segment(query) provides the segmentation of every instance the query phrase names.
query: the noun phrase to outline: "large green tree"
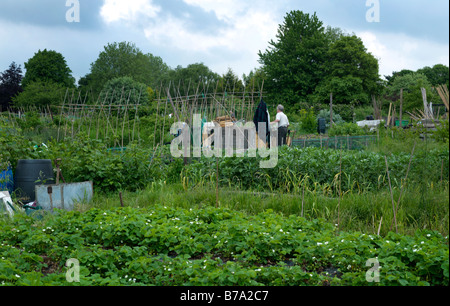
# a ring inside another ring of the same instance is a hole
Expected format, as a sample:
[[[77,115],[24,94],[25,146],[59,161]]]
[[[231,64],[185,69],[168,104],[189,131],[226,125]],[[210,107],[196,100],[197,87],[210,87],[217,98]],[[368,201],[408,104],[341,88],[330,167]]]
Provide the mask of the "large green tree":
[[[334,101],[341,104],[358,103],[370,103],[370,96],[380,91],[379,65],[377,59],[367,51],[361,39],[354,35],[347,35],[340,28],[325,27],[315,14],[311,15],[298,11],[293,11],[287,14],[283,23],[279,27],[276,41],[270,41],[268,49],[263,53],[259,52],[260,61],[267,78],[264,88],[268,93],[268,97],[275,103],[282,102],[292,107],[299,102],[322,103],[329,101],[330,92],[334,94]]]
[[[404,69],[398,72],[393,72],[392,75],[386,76],[385,77],[388,82],[386,86],[392,86],[394,82],[397,77],[401,77],[409,74],[418,73],[425,75],[432,86],[437,86],[446,84],[449,85],[449,77],[450,79],[449,67],[442,64],[437,64],[432,67],[427,66],[422,68],[415,71],[407,69]]]
[[[337,104],[367,104],[371,102],[370,98],[372,94],[380,93],[381,89],[379,82],[379,66],[378,61],[373,55],[368,52],[361,39],[355,35],[349,36],[344,35],[331,44],[327,53],[327,61],[323,68],[324,76],[316,89],[315,93],[311,97],[314,102],[319,103],[323,103],[329,101],[331,92],[333,95],[333,102]]]
[[[220,81],[218,85],[218,91],[230,93],[235,92],[235,93],[239,93],[243,92],[244,88],[244,85],[242,81],[234,72],[231,68],[228,68],[227,73],[224,74],[220,79]]]
[[[183,96],[184,96],[196,93],[197,89],[201,91],[205,91],[212,92],[216,89],[216,83],[220,80],[221,76],[213,71],[207,66],[203,63],[195,63],[189,65],[186,67],[178,66],[174,69],[170,71],[166,78],[165,83],[166,87],[170,85],[172,89],[177,88],[175,89],[180,91],[176,93]]]
[[[62,54],[52,50],[46,49],[42,51],[40,50],[24,64],[26,71],[25,75],[22,81],[22,85],[24,89],[30,84],[34,82],[52,82],[67,87],[74,87],[75,83],[75,80],[72,75],[72,72]]]
[[[416,71],[425,75],[431,84],[433,86],[437,86],[446,84],[448,87],[449,83],[449,77],[450,79],[449,71],[449,67],[446,66],[442,64],[438,64],[431,67],[425,67]]]
[[[316,14],[312,15],[298,11],[292,11],[286,15],[283,23],[279,25],[276,41],[272,40],[269,43],[269,48],[264,52],[259,52],[259,60],[267,77],[265,87],[271,100],[275,103],[282,103],[288,105],[293,105],[301,99],[305,99],[314,92],[316,86],[323,79],[323,70],[329,44],[325,34],[325,29],[322,22],[318,18]]]
[[[265,81],[267,78],[265,73],[263,69],[261,68],[257,68],[253,70],[247,75],[245,73],[243,76],[243,80],[246,91],[247,92],[260,89],[261,88],[264,92],[264,87]]]
[[[392,75],[385,76],[385,77],[387,81],[387,86],[392,86],[393,83],[397,77],[399,77],[404,76],[415,72],[413,71],[408,69],[404,69],[402,70],[397,72],[393,72]]]
[[[154,89],[159,87],[161,81],[165,79],[170,68],[165,64],[161,58],[150,54],[144,54],[134,43],[126,42],[115,42],[105,46],[103,51],[99,55],[96,61],[91,64],[91,69],[90,73],[80,80],[79,85],[91,87],[94,93],[99,93],[108,81],[116,78],[125,77],[130,77],[137,82],[139,82],[151,87]]]
[[[432,102],[436,103],[439,102],[439,98],[432,89],[432,85],[424,74],[415,72],[396,77],[395,78],[391,85],[386,88],[385,93],[386,97],[393,101],[399,101],[400,93],[403,88],[403,109],[406,111],[412,111],[416,109],[420,109],[423,110],[423,100],[421,88],[425,88],[427,92],[427,98],[428,102]]]
[[[23,77],[22,72],[21,65],[17,66],[14,61],[5,72],[0,73],[0,109],[6,110],[5,109],[11,106],[12,102],[12,98],[21,92],[22,92],[22,88],[21,83]]]

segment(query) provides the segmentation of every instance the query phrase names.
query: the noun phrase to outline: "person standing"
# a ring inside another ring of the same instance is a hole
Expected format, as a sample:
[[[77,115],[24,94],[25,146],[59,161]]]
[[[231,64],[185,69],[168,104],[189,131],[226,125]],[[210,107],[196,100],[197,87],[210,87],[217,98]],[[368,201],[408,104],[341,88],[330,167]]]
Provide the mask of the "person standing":
[[[260,140],[263,144],[267,144],[267,140],[270,136],[270,117],[269,112],[267,106],[267,104],[261,99],[260,103],[257,108],[254,117],[253,121],[255,125],[256,129],[256,131]],[[265,132],[259,131],[259,125],[260,123],[264,123],[265,127]]]
[[[278,146],[282,146],[287,144],[287,138],[289,123],[288,117],[284,114],[284,108],[282,105],[278,105],[277,110],[276,120],[271,123],[277,123],[278,125]]]

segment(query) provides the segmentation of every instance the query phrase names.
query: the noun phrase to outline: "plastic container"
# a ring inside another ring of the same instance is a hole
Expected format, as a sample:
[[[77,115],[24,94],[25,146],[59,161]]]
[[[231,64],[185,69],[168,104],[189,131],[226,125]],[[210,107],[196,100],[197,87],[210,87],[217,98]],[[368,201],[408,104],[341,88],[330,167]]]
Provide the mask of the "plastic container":
[[[409,125],[409,121],[407,120],[402,120],[402,127],[407,127]],[[400,121],[398,120],[395,121],[395,126],[399,127],[400,125]]]
[[[318,118],[318,133],[321,134],[325,134],[326,132],[326,120],[324,118],[320,118],[319,120]]]
[[[11,168],[9,166],[8,169],[1,172],[0,173],[0,191],[7,191],[11,194],[12,194],[14,190],[14,186],[13,173]]]
[[[32,202],[35,201],[35,185],[44,185],[55,184],[54,174],[51,160],[19,160],[16,169],[14,177],[14,186],[17,197],[24,203]]]

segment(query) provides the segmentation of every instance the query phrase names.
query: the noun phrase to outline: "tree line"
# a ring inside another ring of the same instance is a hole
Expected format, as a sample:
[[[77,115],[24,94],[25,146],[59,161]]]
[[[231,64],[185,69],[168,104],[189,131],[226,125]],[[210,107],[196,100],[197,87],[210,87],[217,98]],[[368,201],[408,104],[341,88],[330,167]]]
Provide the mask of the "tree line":
[[[40,50],[24,64],[26,72],[23,76],[21,66],[13,62],[7,70],[0,74],[0,105],[2,109],[28,105],[41,106],[61,104],[67,88],[76,90],[80,96],[87,95],[93,104],[94,97],[109,95],[112,102],[120,99],[122,90],[139,92],[139,100],[150,103],[156,96],[162,85],[172,84],[180,90],[180,95],[189,95],[200,81],[204,86],[210,84],[210,91],[229,91],[240,92],[258,89],[264,81],[264,91],[270,104],[281,103],[292,109],[297,110],[328,104],[332,93],[333,104],[358,107],[371,105],[373,96],[395,101],[399,98],[399,92],[403,88],[405,110],[421,106],[421,95],[420,88],[424,87],[433,95],[432,87],[449,83],[449,68],[441,63],[431,67],[425,67],[416,71],[406,70],[394,72],[383,80],[379,74],[379,60],[366,49],[362,40],[354,34],[349,34],[338,28],[325,27],[316,14],[308,14],[301,11],[292,11],[286,14],[284,21],[279,27],[275,40],[271,40],[267,49],[258,53],[261,66],[238,78],[231,68],[223,76],[216,73],[203,63],[196,63],[183,67],[170,68],[161,57],[149,53],[145,53],[132,42],[119,42],[109,43],[90,66],[90,71],[76,82],[71,70],[62,54],[52,50]]]

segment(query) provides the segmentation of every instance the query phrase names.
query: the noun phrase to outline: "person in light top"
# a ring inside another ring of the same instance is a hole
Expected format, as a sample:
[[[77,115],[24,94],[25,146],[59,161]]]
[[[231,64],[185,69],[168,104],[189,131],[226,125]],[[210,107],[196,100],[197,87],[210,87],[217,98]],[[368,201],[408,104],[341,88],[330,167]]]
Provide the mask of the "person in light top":
[[[278,125],[278,146],[286,145],[287,143],[287,138],[289,123],[288,117],[284,114],[284,109],[283,105],[278,105],[277,110],[276,120],[271,123],[277,123]]]

